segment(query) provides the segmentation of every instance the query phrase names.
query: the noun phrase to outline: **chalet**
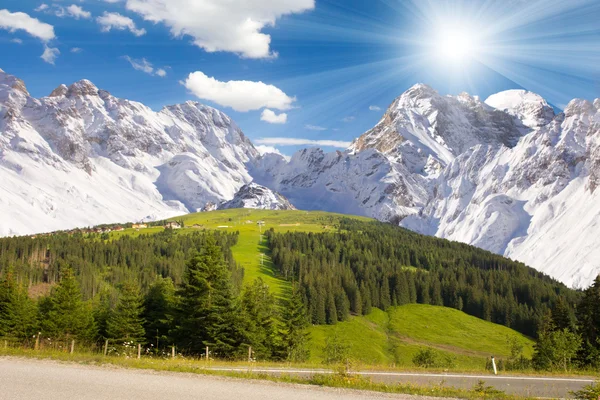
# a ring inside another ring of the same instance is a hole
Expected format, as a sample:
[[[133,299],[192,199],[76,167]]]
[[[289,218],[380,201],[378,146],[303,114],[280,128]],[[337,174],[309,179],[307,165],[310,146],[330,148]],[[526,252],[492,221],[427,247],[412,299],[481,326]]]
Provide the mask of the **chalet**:
[[[132,225],[132,229],[146,229],[148,227],[147,224],[141,223],[139,224],[134,224]]]
[[[181,225],[176,222],[169,222],[163,227],[166,229],[181,229]]]
[[[119,231],[124,231],[125,229],[121,226],[116,226],[115,228],[114,226],[114,231],[121,232]]]

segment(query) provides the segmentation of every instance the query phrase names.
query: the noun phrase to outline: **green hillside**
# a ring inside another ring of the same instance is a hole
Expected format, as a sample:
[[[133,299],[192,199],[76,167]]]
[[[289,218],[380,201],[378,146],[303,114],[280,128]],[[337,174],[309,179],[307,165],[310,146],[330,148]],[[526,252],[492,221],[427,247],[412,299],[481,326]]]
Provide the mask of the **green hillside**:
[[[244,270],[244,282],[249,283],[260,277],[268,284],[276,295],[281,295],[290,284],[274,275],[266,241],[262,233],[268,229],[273,229],[277,232],[318,232],[335,231],[339,225],[341,219],[348,218],[364,221],[371,221],[371,219],[317,211],[309,211],[289,210],[281,211],[238,209],[189,214],[185,216],[171,219],[173,221],[184,221],[184,228],[174,231],[178,234],[184,234],[204,230],[216,230],[228,232],[239,232],[238,243],[231,248],[235,260]],[[127,229],[123,231],[110,233],[112,238],[116,238],[126,235],[135,235],[157,233],[163,231],[163,227],[150,227],[146,229]],[[259,226],[258,221],[263,221],[265,225]]]
[[[90,341],[109,337],[104,316],[112,315],[124,289],[123,282],[135,282],[148,309],[159,303],[163,314],[144,316],[145,320],[174,321],[173,316],[185,320],[176,307],[186,299],[197,297],[181,295],[193,259],[206,248],[221,254],[225,263],[209,261],[214,268],[229,276],[232,286],[229,310],[242,318],[230,320],[241,325],[229,338],[235,344],[226,350],[231,358],[246,354],[248,342],[255,349],[263,349],[264,360],[283,360],[287,351],[274,347],[281,330],[278,324],[293,321],[302,330],[310,320],[310,363],[319,364],[331,356],[331,342],[348,348],[352,360],[368,365],[414,367],[413,358],[425,349],[434,349],[435,368],[483,369],[491,355],[506,359],[511,354],[511,340],[522,345],[525,358],[532,355],[532,341],[522,334],[535,337],[539,320],[562,299],[568,304],[575,304],[576,292],[525,265],[468,245],[425,236],[367,218],[320,212],[294,211],[272,211],[240,209],[191,214],[171,219],[184,227],[177,229],[164,229],[165,222],[151,223],[149,227],[118,229],[112,226],[19,238],[0,238],[0,282],[25,282],[24,288],[30,295],[41,299],[30,307],[47,304],[52,287],[60,286],[64,270],[72,270],[83,299],[100,320],[98,333],[90,334]],[[161,344],[174,343],[173,326],[162,324]],[[146,333],[146,340],[154,344],[157,328],[151,327]],[[14,336],[32,338],[31,332],[39,332],[33,322],[29,330]],[[156,290],[163,290],[164,300],[156,302],[153,297]],[[213,341],[212,333],[206,333],[201,343]],[[274,301],[269,291],[281,300],[290,299],[294,301]],[[264,323],[255,324],[260,313]],[[242,304],[244,316],[235,304]],[[260,277],[267,287],[255,280]],[[298,318],[289,317],[293,311]]]
[[[381,365],[410,367],[414,366],[412,360],[419,350],[429,347],[434,349],[442,355],[452,357],[457,368],[481,370],[485,368],[486,361],[493,355],[500,359],[509,357],[511,352],[510,337],[523,346],[523,354],[529,358],[533,353],[533,341],[517,332],[504,326],[485,321],[451,308],[417,304],[389,308],[387,312],[376,309],[366,316],[353,317],[334,326],[324,325],[311,327],[311,359],[316,363],[322,363],[326,357],[324,349],[328,338],[336,337],[341,344],[349,347],[350,359],[368,365]]]

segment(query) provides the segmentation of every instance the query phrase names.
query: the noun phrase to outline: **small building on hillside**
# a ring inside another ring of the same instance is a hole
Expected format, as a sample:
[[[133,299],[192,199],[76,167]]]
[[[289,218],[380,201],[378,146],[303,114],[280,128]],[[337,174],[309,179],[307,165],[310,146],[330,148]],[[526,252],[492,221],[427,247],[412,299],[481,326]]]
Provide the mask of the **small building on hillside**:
[[[124,231],[125,229],[121,226],[116,226],[115,228],[114,226],[114,231],[121,232],[119,231]]]
[[[169,222],[163,227],[166,229],[181,229],[181,225],[179,223],[175,222]]]
[[[148,227],[147,224],[141,223],[137,224],[133,224],[132,227],[134,229],[146,229]]]

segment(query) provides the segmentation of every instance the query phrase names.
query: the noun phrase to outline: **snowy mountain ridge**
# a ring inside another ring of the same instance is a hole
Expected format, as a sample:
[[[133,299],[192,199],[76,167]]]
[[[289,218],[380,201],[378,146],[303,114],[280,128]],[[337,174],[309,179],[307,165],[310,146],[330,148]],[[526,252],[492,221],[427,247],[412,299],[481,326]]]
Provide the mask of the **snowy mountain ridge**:
[[[282,209],[290,207],[363,215],[393,222],[422,233],[464,242],[519,260],[573,286],[586,286],[600,271],[600,198],[600,101],[573,100],[559,116],[539,95],[518,89],[495,94],[484,101],[464,93],[457,96],[443,96],[424,84],[415,85],[395,100],[374,128],[355,140],[349,150],[327,153],[315,148],[300,150],[288,160],[273,152],[262,156],[226,114],[193,101],[166,107],[156,112],[140,103],[115,97],[86,80],[57,87],[49,96],[37,99],[28,94],[24,81],[0,71],[0,236],[35,233],[105,223],[159,219],[219,206]]]

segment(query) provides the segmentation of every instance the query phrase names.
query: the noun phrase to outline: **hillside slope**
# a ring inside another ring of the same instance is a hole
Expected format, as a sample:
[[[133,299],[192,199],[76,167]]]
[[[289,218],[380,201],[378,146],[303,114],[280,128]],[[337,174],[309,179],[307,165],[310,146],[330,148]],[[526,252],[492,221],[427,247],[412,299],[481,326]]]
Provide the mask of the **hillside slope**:
[[[418,304],[411,304],[398,307],[392,307],[386,312],[376,309],[366,316],[353,317],[348,321],[339,323],[334,326],[312,326],[311,331],[311,360],[318,363],[326,359],[326,340],[337,340],[340,344],[348,346],[351,360],[365,364],[410,367],[414,367],[413,358],[421,349],[431,348],[454,360],[455,366],[462,369],[484,370],[487,362],[492,355],[499,359],[508,359],[511,354],[511,339],[523,346],[523,354],[528,357],[532,355],[534,342],[521,334],[504,326],[491,323],[450,308]]]

